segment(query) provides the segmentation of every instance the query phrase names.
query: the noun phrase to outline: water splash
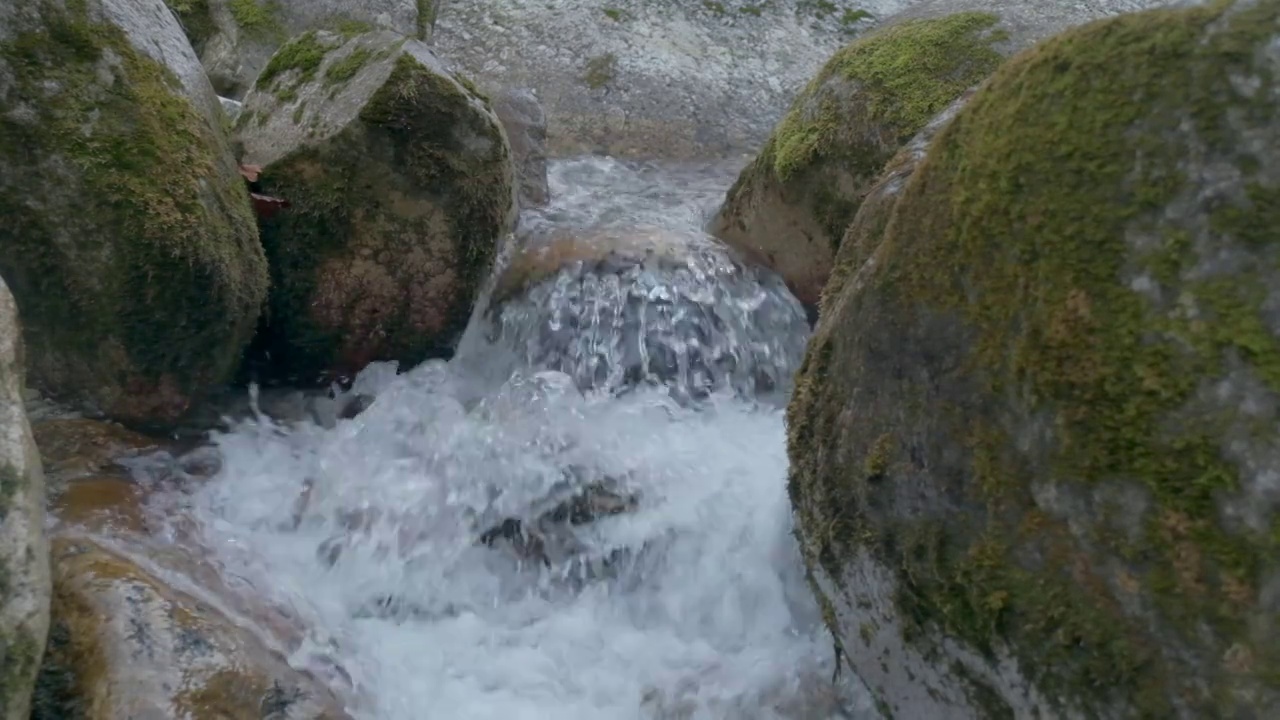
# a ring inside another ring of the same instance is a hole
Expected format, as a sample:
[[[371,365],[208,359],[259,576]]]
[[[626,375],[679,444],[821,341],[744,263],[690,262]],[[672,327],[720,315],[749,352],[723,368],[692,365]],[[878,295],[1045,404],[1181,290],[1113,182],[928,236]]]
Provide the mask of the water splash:
[[[341,668],[356,717],[383,720],[727,718],[757,720],[875,717],[864,690],[831,684],[831,649],[802,576],[785,488],[786,460],[781,410],[745,398],[763,367],[781,393],[805,340],[793,317],[796,308],[750,272],[714,273],[724,257],[712,253],[675,266],[636,268],[574,285],[559,276],[516,303],[494,337],[510,351],[523,350],[520,332],[613,296],[623,325],[644,314],[643,330],[621,332],[613,319],[591,325],[598,338],[657,338],[648,347],[675,347],[682,338],[698,338],[702,360],[675,358],[677,368],[719,368],[721,382],[703,383],[696,405],[665,390],[695,376],[677,372],[674,383],[610,393],[631,362],[609,362],[601,377],[589,351],[526,355],[499,381],[484,372],[484,333],[451,363],[433,361],[399,374],[388,364],[367,368],[348,392],[375,397],[364,413],[324,426],[303,422],[284,427],[260,416],[214,437],[222,469],[192,500],[201,533],[228,573],[245,579],[310,629],[291,661],[307,669]],[[704,212],[680,190],[699,178],[595,160],[557,164],[552,171],[559,199],[540,219],[573,216],[574,222],[640,223],[661,216],[691,233]],[[645,314],[666,302],[660,324]]]

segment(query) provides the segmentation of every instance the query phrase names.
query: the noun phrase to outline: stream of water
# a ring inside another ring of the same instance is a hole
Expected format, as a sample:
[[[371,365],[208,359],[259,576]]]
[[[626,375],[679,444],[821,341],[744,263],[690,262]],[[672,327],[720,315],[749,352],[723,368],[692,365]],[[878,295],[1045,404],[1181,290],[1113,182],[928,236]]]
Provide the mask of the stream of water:
[[[311,631],[291,661],[301,668],[340,667],[353,715],[364,720],[609,720],[679,718],[824,720],[875,717],[866,694],[844,681],[834,686],[832,647],[809,594],[790,526],[782,405],[808,333],[800,307],[775,279],[743,270],[713,248],[684,263],[595,278],[565,273],[488,320],[478,313],[455,358],[401,371],[385,363],[368,368],[348,391],[376,398],[363,413],[328,428],[305,423],[284,427],[259,416],[213,438],[222,456],[222,470],[192,499],[200,531],[224,568],[292,610]],[[524,231],[555,226],[650,225],[696,235],[733,178],[736,167],[693,169],[586,158],[552,164],[553,205],[522,218]],[[573,321],[575,351],[523,352],[540,326],[562,328]],[[676,370],[644,379],[656,356]]]

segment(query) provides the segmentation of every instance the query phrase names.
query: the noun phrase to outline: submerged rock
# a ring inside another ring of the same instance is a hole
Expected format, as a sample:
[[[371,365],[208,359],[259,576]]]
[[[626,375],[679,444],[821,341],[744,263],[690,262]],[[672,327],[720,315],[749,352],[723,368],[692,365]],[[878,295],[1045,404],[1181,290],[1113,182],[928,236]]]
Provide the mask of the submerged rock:
[[[641,384],[666,385],[681,399],[696,399],[718,390],[731,390],[751,398],[784,393],[799,362],[799,350],[809,331],[802,310],[773,273],[746,268],[711,238],[649,227],[562,231],[530,239],[498,276],[487,315],[489,340],[519,362],[519,367],[560,371],[572,377],[580,389],[622,392]]]
[[[169,424],[181,417],[210,387],[230,380],[252,335],[266,294],[267,271],[248,197],[225,138],[222,109],[178,25],[159,0],[38,1],[0,4],[0,203],[0,269],[23,310],[31,384],[54,399],[129,422]]]
[[[53,542],[55,592],[48,653],[41,674],[34,720],[62,720],[75,717],[89,720],[189,718],[193,720],[342,720],[348,717],[337,700],[321,683],[295,670],[254,635],[241,628],[209,604],[174,589],[126,557],[88,538],[60,537]]]
[[[41,464],[23,406],[24,353],[17,305],[4,282],[0,278],[0,720],[28,720],[32,690],[49,626],[50,583],[49,554],[44,533],[44,484]]]
[[[535,87],[546,108],[549,146],[554,157],[590,153],[636,158],[690,159],[735,156],[758,149],[792,97],[822,62],[855,32],[869,24],[880,7],[897,5],[896,0],[723,0],[715,2],[653,2],[649,0],[553,0],[535,3],[516,0],[472,0],[450,3],[442,10],[434,41],[441,54],[486,83],[498,87]]]
[[[1280,614],[1277,477],[1280,473],[1280,245],[1275,212],[1280,203],[1279,2],[1240,0],[1123,16],[1068,31],[1008,61],[934,139],[867,262],[827,302],[789,409],[790,488],[803,553],[826,618],[854,670],[896,717],[1265,718],[1280,715]]]
[[[994,3],[965,0],[928,0],[911,4],[908,9],[836,53],[802,91],[753,162],[742,172],[710,227],[710,232],[758,263],[778,271],[804,305],[816,307],[844,233],[888,160],[964,91],[985,79],[1008,55],[1066,27],[1135,6],[1160,4],[1160,0],[1117,0],[1085,6],[1050,0],[1006,0]]]
[[[449,354],[467,322],[480,287],[490,271],[499,239],[512,228],[515,216],[514,170],[505,133],[487,102],[466,79],[447,70],[424,44],[385,31],[351,36],[313,31],[294,39],[274,56],[246,98],[238,129],[247,162],[262,168],[258,179],[262,192],[289,200],[291,208],[263,221],[263,242],[271,262],[272,282],[269,319],[261,337],[270,375],[309,384],[316,379],[353,374],[373,360],[396,360],[404,367]]]
[[[438,0],[164,0],[177,16],[219,93],[235,99],[242,98],[276,51],[291,38],[310,30],[327,30],[356,33],[382,28],[404,36],[429,40]]]

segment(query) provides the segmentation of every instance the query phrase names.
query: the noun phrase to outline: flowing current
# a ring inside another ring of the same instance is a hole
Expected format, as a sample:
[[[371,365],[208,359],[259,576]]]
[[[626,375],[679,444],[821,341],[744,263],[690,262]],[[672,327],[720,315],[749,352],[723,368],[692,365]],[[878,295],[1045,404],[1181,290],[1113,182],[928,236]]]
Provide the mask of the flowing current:
[[[791,529],[782,406],[808,334],[801,308],[776,279],[747,270],[701,239],[682,260],[565,270],[488,313],[477,313],[454,359],[407,369],[375,364],[359,376],[346,394],[374,398],[359,415],[332,423],[277,424],[261,414],[214,437],[222,468],[193,498],[197,526],[227,575],[242,579],[297,616],[309,634],[290,662],[329,677],[361,720],[623,720],[633,718],[810,719],[874,717],[864,692],[833,680],[832,648],[807,588]],[[646,226],[695,237],[734,176],[734,167],[697,170],[587,158],[552,163],[552,205],[521,218],[523,234],[562,228]]]

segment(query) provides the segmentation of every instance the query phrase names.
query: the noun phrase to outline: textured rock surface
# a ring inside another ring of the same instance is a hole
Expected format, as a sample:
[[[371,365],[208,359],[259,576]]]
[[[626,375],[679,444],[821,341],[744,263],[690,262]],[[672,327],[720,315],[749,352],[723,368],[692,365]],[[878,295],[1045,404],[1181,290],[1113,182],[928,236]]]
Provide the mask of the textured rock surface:
[[[423,44],[385,31],[355,35],[321,32],[301,35],[275,55],[246,99],[238,127],[246,162],[263,166],[259,181],[264,193],[288,199],[292,207],[263,223],[263,242],[273,269],[270,314],[264,339],[274,374],[309,382],[318,377],[354,373],[373,360],[398,360],[403,367],[449,353],[468,319],[480,285],[489,273],[499,239],[511,229],[515,216],[514,170],[505,133],[488,104],[465,79],[449,71]]]
[[[218,92],[235,99],[243,97],[276,50],[291,38],[310,30],[364,31],[382,28],[410,37],[429,39],[438,0],[165,0],[179,18]]]
[[[135,561],[92,539],[64,535],[53,540],[54,574],[53,624],[49,636],[49,649],[40,678],[34,720],[113,720],[119,718],[158,720],[181,717],[198,720],[341,720],[347,717],[336,700],[321,684],[295,671],[252,634],[240,628],[213,606],[172,588]]]
[[[804,556],[828,621],[852,666],[895,717],[1266,718],[1280,714],[1277,521],[1280,438],[1280,247],[1275,232],[1280,196],[1279,2],[1243,0],[1121,17],[1067,32],[1007,63],[939,135],[906,187],[872,256],[828,299],[788,413],[791,492]]]
[[[491,94],[493,109],[506,131],[517,173],[519,202],[522,208],[544,206],[550,198],[547,173],[547,134],[545,113],[533,92],[527,89],[503,89]]]
[[[873,20],[902,6],[898,0],[805,0],[689,2],[682,0],[551,0],[535,3],[516,0],[477,0],[448,3],[441,12],[434,41],[441,54],[494,87],[532,87],[546,110],[552,157],[591,151],[625,157],[690,159],[752,153],[758,148],[795,93],[831,53]]]
[[[133,422],[171,422],[208,388],[230,378],[253,331],[266,293],[266,267],[245,188],[229,151],[221,107],[176,21],[159,0],[42,0],[0,4],[0,189],[0,269],[22,309],[31,384],[59,400]]]
[[[24,368],[22,333],[17,306],[4,281],[0,278],[0,720],[28,720],[33,682],[44,648],[49,622],[50,583],[48,549],[44,534],[44,484],[41,465],[23,406]]]

